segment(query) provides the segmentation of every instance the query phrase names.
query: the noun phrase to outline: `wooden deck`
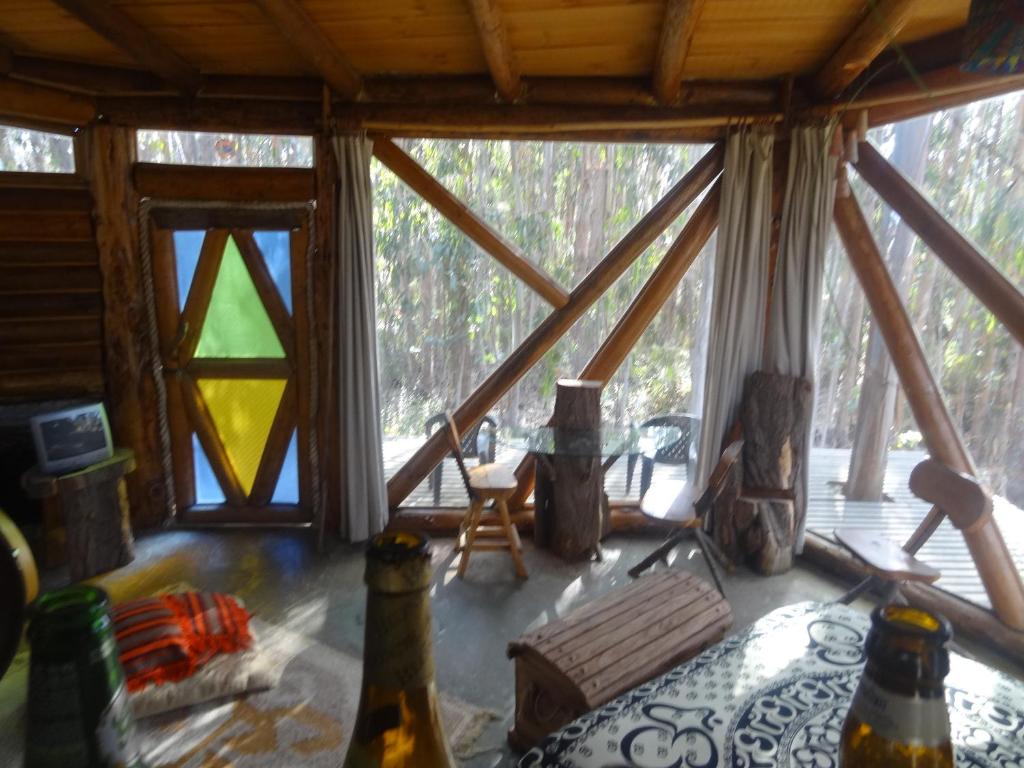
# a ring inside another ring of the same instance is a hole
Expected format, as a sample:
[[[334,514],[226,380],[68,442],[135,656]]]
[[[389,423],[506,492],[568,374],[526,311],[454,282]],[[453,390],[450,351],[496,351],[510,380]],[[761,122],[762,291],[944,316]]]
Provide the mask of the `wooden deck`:
[[[879,532],[899,543],[905,542],[931,507],[914,496],[907,487],[911,469],[927,455],[920,451],[895,451],[890,453],[884,485],[885,491],[891,502],[850,502],[842,496],[841,487],[846,478],[850,452],[845,449],[816,449],[811,454],[808,519],[808,529],[829,537],[834,529],[841,526]],[[936,586],[988,608],[988,600],[962,536],[946,521],[918,554],[921,559],[939,569],[943,575]],[[995,515],[1019,570],[1024,571],[1024,512],[997,496]],[[384,445],[386,476],[390,477],[421,444],[422,438],[385,438]],[[453,459],[445,459],[440,506],[463,508],[468,502]],[[624,459],[613,465],[606,478],[605,488],[611,498],[638,500],[640,468],[638,463],[630,494],[626,493],[626,463]],[[500,442],[496,458],[498,462],[516,466],[524,454],[523,446]],[[433,494],[424,480],[405,501],[406,506],[433,507]],[[658,465],[653,479],[686,479],[686,467]]]

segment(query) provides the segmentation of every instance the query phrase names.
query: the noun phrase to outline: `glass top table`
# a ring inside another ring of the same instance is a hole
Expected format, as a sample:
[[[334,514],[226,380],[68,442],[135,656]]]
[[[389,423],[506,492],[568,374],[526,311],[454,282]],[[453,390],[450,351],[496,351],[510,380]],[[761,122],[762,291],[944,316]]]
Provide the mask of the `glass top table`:
[[[634,454],[653,455],[660,449],[668,446],[682,437],[682,430],[675,426],[659,426],[645,427],[602,424],[599,430],[576,430],[545,426],[532,429],[526,433],[527,452],[552,455],[590,457],[605,457]]]

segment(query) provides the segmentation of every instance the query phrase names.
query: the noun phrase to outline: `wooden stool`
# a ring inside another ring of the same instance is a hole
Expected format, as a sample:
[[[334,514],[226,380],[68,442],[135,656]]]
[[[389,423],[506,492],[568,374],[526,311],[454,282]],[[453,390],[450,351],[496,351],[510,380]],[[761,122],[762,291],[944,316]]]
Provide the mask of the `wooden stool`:
[[[469,497],[470,502],[460,527],[454,551],[461,553],[457,574],[460,578],[464,577],[472,551],[510,550],[517,576],[527,579],[528,573],[522,558],[522,544],[517,530],[511,521],[506,501],[516,490],[517,482],[513,469],[499,464],[486,464],[467,470],[462,453],[460,436],[451,415],[446,413],[447,428],[446,433]],[[498,525],[481,525],[484,505],[491,500],[498,514]]]
[[[127,449],[117,449],[111,458],[66,475],[49,475],[36,468],[26,471],[22,477],[23,490],[32,498],[43,499],[44,505],[54,505],[60,510],[59,515],[52,513],[44,514],[44,520],[51,521],[53,517],[59,517],[66,531],[65,537],[68,563],[71,580],[76,581],[126,565],[134,559],[134,542],[131,527],[127,492],[124,477],[135,469],[134,453]],[[60,534],[48,530],[47,536]]]
[[[734,621],[729,603],[707,582],[687,572],[673,569],[641,577],[508,644],[508,654],[515,662],[515,722],[508,735],[510,745],[517,750],[528,750],[550,733],[629,690],[669,670],[722,639]]]

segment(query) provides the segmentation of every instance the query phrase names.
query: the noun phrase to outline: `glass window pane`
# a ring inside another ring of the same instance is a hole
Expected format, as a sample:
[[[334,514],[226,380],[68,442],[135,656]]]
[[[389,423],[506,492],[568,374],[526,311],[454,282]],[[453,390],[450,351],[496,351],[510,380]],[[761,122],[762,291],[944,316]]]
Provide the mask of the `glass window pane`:
[[[308,136],[293,136],[157,130],[138,130],[137,135],[138,157],[141,162],[214,166],[285,167],[312,168],[312,138]]]
[[[280,475],[270,502],[277,504],[299,504],[297,440],[297,432],[293,431],[288,447]]]
[[[0,125],[0,171],[25,172],[74,173],[76,169],[74,160],[73,139],[69,136],[9,126]]]
[[[197,504],[221,504],[225,502],[225,497],[208,459],[196,435],[193,432],[192,437],[195,498]]]
[[[286,383],[284,379],[199,379],[197,385],[209,411],[228,458],[245,494],[250,493]]]
[[[286,355],[233,238],[229,236],[195,355],[199,357],[230,358],[282,358]]]
[[[173,233],[177,279],[179,310],[183,310],[198,262],[205,234],[205,230],[180,230]]]
[[[263,256],[269,272],[289,312],[292,311],[290,244],[290,233],[286,231],[257,231],[253,233],[254,239]]]

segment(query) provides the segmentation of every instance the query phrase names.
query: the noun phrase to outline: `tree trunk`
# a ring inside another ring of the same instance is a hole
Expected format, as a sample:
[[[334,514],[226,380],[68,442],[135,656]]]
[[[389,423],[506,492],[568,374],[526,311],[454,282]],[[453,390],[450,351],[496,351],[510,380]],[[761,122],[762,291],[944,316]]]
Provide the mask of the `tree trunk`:
[[[600,449],[600,402],[602,387],[598,381],[561,380],[556,383],[556,398],[551,423],[554,433],[554,454],[547,454],[548,465],[539,461],[535,511],[536,526],[543,532],[537,546],[546,546],[566,560],[574,560],[596,553],[602,533],[602,498],[603,494]],[[591,450],[581,444],[589,442]]]
[[[858,419],[848,474],[846,493],[851,500],[882,500],[886,462],[895,409],[897,382],[887,350],[876,325],[872,322],[858,409]],[[892,164],[914,183],[919,184],[923,177],[932,117],[928,116],[896,124]],[[898,221],[887,264],[898,290],[902,292],[908,258],[915,234],[903,222]]]

